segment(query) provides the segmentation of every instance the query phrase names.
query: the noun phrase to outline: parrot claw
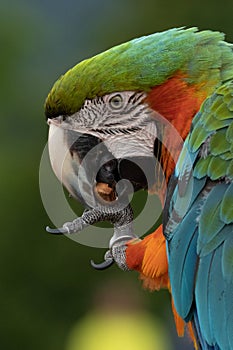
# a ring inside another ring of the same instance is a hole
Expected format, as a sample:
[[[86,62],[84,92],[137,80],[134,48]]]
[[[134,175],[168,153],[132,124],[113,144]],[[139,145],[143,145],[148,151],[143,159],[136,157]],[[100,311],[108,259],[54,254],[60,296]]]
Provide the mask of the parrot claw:
[[[104,270],[111,266],[114,262],[114,258],[113,258],[111,253],[109,249],[105,254],[104,259],[105,260],[101,263],[97,264],[92,260],[89,262],[91,262],[91,266],[97,270]]]
[[[46,230],[47,232],[53,234],[61,235],[69,233],[68,229],[64,227],[60,228],[56,228],[56,229],[51,228],[48,226],[47,225]]]
[[[79,217],[77,218],[71,222],[66,222],[61,228],[51,229],[51,228],[47,226],[46,229],[47,232],[54,234],[70,234],[82,231],[87,225],[88,227],[88,223],[86,223],[83,219],[83,217]],[[85,210],[84,214],[87,213]]]
[[[47,226],[46,231],[53,234],[70,234],[82,231],[86,226],[92,225],[101,221],[110,221],[114,226],[114,233],[109,243],[109,250],[105,254],[104,261],[98,264],[91,260],[91,266],[98,270],[102,270],[106,269],[111,266],[114,262],[123,270],[127,271],[128,269],[126,261],[126,243],[132,239],[138,238],[133,232],[133,213],[132,208],[129,203],[126,207],[120,205],[116,207],[112,207],[94,208],[83,212],[82,216],[77,218],[71,222],[67,222],[60,228],[53,229]]]

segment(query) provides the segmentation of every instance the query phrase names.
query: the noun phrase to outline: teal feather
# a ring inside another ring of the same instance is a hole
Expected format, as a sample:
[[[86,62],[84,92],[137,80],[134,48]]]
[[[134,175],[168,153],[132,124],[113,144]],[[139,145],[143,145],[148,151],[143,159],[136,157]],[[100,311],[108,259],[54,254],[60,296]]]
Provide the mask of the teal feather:
[[[182,318],[187,321],[191,318],[192,314],[192,310],[191,309],[194,297],[193,293],[195,277],[197,262],[196,245],[197,235],[195,229],[189,230],[189,231],[185,240],[179,236],[179,241],[176,239],[170,243],[172,250],[175,247],[184,253],[173,257],[173,254],[170,255],[169,260],[169,273],[173,278],[175,274],[174,282],[172,285],[172,295],[176,296],[173,298],[175,305],[176,309]]]
[[[223,222],[227,224],[233,223],[233,203],[232,205],[233,197],[233,183],[231,183],[228,187],[228,188],[223,197],[222,198],[221,204],[220,207],[220,217]],[[233,231],[232,234],[233,236]]]
[[[184,143],[178,160],[176,164],[175,173],[176,176],[180,178],[182,178],[185,174],[190,173],[193,167],[194,162],[198,155],[197,151],[196,153],[190,152],[188,145],[189,140],[189,137],[187,137]]]
[[[203,178],[199,180],[194,178],[191,178],[188,183],[186,187],[186,191],[181,194],[183,195],[179,195],[179,191],[176,200],[174,204],[174,208],[177,214],[181,216],[184,216],[186,212],[192,208],[194,202],[204,187],[206,183],[206,178]]]
[[[232,326],[231,326],[233,323],[233,311],[229,316],[227,325],[228,335],[228,340],[230,345],[230,349],[233,349],[233,333]],[[233,292],[232,290],[231,292]]]
[[[233,224],[226,226],[228,228],[229,232],[228,238],[225,241],[223,245],[223,254],[222,265],[223,275],[227,282],[232,284],[232,290],[233,288]]]
[[[225,225],[219,232],[216,236],[211,239],[208,243],[202,244],[198,246],[197,251],[198,255],[201,257],[205,256],[211,253],[221,245],[232,233],[232,227],[228,226],[230,225]]]
[[[193,178],[192,177],[186,186],[185,192],[181,195],[179,194],[178,185],[177,186],[170,201],[169,209],[169,216],[170,216],[169,220],[166,224],[166,228],[164,232],[167,238],[167,239],[171,239],[174,235],[176,231],[177,226],[179,227],[183,219],[188,211],[193,208],[194,203],[200,193],[204,187],[206,183],[206,178],[203,178],[200,180]]]
[[[201,258],[200,261],[196,278],[195,298],[199,317],[199,321],[202,334],[206,340],[213,348],[219,349],[230,350],[228,338],[227,321],[227,317],[223,317],[219,317],[223,312],[225,316],[229,315],[229,310],[227,310],[226,299],[226,291],[228,287],[224,281],[221,267],[222,251],[222,245],[218,249],[211,254]],[[224,344],[224,347],[220,347],[216,344]]]
[[[193,309],[193,321],[199,331],[199,339],[204,349],[232,350],[233,341],[233,305],[232,301],[233,291],[233,140],[232,136],[233,130],[233,116],[228,107],[231,103],[230,95],[233,99],[233,83],[228,82],[216,90],[216,92],[205,101],[201,109],[194,118],[190,134],[186,140],[185,146],[197,155],[194,161],[192,177],[189,175],[185,190],[182,194],[178,189],[178,182],[174,191],[175,196],[172,201],[168,223],[173,220],[174,231],[169,234],[168,250],[169,258],[172,257],[172,263],[169,267],[173,298],[178,311],[187,321],[192,314],[189,308],[192,300],[193,308],[196,302],[197,310]],[[196,195],[196,199],[188,209],[182,219],[174,225],[176,214],[182,215],[182,204],[189,199],[191,191],[189,187],[191,183],[196,184],[200,179],[205,181],[203,186],[199,188],[194,186],[194,191]],[[191,217],[192,210],[196,210],[196,218],[187,225],[185,219]],[[179,165],[179,170],[191,168],[181,163],[187,160],[183,155]],[[197,267],[195,278],[192,274],[192,269],[195,263]],[[192,256],[193,261],[189,261],[188,256]],[[194,207],[198,201],[199,208]],[[193,292],[189,294],[191,287]],[[188,273],[191,279],[187,278]]]
[[[218,282],[220,285],[223,284],[225,285],[224,292],[225,309],[221,312],[224,313],[226,324],[226,331],[227,331],[229,347],[228,348],[229,350],[233,349],[233,305],[232,301],[233,291],[233,267],[232,263],[233,243],[233,239],[232,235],[233,231],[233,224],[229,225],[229,228],[231,225],[231,234],[228,238],[224,243],[223,247],[222,260],[222,265],[221,263],[222,270],[221,279],[218,278]]]
[[[209,319],[209,294],[208,296],[209,290],[209,278],[212,260],[212,256],[210,254],[200,259],[196,278],[195,291],[195,297],[197,309],[197,312],[199,316],[199,320],[201,332],[204,334],[204,337],[208,343],[212,345],[212,338]]]
[[[173,237],[169,242],[169,275],[173,282],[172,285],[172,293],[175,306],[178,312],[184,319],[188,318],[193,300],[193,292],[197,259],[196,250],[196,238],[197,240],[196,230],[197,222],[195,225],[196,215],[197,217],[199,203],[197,202],[193,207],[191,212],[184,218],[175,231]],[[179,255],[177,255],[177,251],[180,251]]]
[[[223,246],[220,246],[212,255],[212,262],[210,268],[209,280],[208,291],[208,301],[209,321],[212,339],[212,343],[224,344],[224,349],[230,349],[228,340],[227,327],[227,317],[221,318],[219,316],[223,311],[226,316],[230,310],[227,310],[226,299],[226,295],[227,286],[224,280],[223,276],[221,263],[223,252]]]
[[[199,220],[199,228],[198,249],[199,252],[203,246],[211,241],[219,232],[223,228],[225,224],[221,219],[220,216],[221,202],[224,195],[228,187],[229,186],[223,183],[216,186],[212,189],[208,195],[206,200],[203,206]]]

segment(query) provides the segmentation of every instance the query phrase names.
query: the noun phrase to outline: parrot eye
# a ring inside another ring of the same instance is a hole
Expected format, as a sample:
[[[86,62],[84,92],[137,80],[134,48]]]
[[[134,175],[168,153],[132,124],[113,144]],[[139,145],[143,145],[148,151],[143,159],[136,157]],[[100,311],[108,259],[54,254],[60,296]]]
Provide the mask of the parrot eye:
[[[119,94],[117,94],[110,98],[109,102],[110,106],[114,109],[120,109],[122,107],[123,101],[123,97]]]

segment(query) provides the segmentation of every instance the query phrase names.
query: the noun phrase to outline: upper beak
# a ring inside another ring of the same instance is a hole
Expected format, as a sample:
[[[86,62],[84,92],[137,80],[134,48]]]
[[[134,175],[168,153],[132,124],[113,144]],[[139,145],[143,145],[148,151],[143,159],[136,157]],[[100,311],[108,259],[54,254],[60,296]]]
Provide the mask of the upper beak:
[[[109,151],[103,142],[98,138],[92,135],[81,133],[61,127],[61,118],[47,119],[49,127],[48,145],[49,149],[49,155],[52,168],[55,174],[62,184],[66,187],[70,194],[87,207],[95,208],[97,200],[111,201],[116,199],[114,192],[114,184],[118,181],[117,166],[117,161]]]

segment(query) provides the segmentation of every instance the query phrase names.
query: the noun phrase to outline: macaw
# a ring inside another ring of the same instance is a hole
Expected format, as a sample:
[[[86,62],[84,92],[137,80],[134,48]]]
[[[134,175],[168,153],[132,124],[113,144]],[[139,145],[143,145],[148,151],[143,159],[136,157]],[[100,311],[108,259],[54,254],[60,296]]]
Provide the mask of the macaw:
[[[224,41],[224,34],[208,30],[199,31],[195,28],[175,28],[166,31],[131,40],[79,63],[58,79],[50,91],[45,104],[45,112],[49,126],[49,152],[53,170],[70,194],[86,206],[83,216],[56,229],[47,228],[48,232],[62,234],[76,232],[96,222],[108,220],[115,226],[103,264],[91,264],[98,269],[103,269],[116,262],[121,269],[138,271],[145,287],[154,290],[167,287],[171,293],[172,307],[178,334],[182,336],[186,324],[196,349],[215,349],[228,350],[233,349],[233,45]],[[136,191],[142,189],[159,196],[163,205],[162,224],[152,233],[141,239],[134,233],[132,207],[127,201],[130,191]]]

